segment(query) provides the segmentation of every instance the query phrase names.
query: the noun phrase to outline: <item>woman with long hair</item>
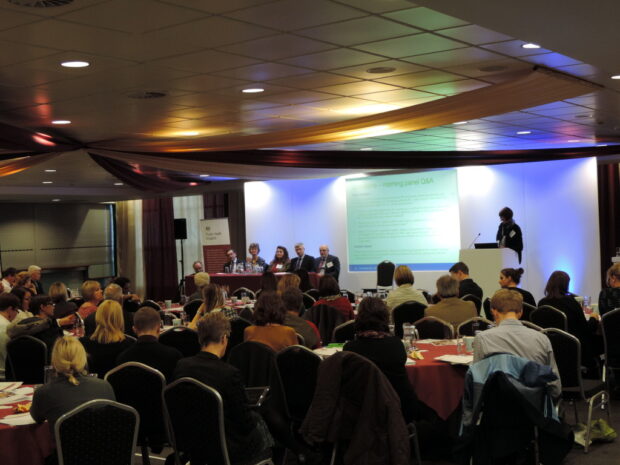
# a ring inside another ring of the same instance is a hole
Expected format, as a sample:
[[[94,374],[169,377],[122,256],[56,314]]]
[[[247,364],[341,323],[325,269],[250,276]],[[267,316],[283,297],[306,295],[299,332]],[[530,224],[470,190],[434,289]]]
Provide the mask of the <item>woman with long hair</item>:
[[[340,294],[340,289],[338,283],[334,277],[329,275],[324,275],[319,282],[319,291],[320,299],[315,302],[313,306],[324,304],[337,309],[344,315],[347,320],[350,320],[354,318],[353,308],[348,298]]]
[[[14,295],[19,299],[20,303],[20,307],[16,316],[13,321],[15,324],[24,319],[30,318],[34,315],[30,311],[30,302],[32,298],[32,293],[28,288],[22,287],[14,287],[10,293]]]
[[[255,325],[245,328],[244,335],[244,341],[255,341],[267,345],[277,352],[289,346],[297,344],[297,337],[294,329],[284,325],[286,314],[283,301],[278,293],[273,291],[265,291],[260,294],[254,308],[254,321]]]
[[[615,263],[607,270],[606,277],[606,282],[609,287],[602,289],[599,295],[598,303],[599,305],[599,313],[603,315],[608,312],[620,307],[620,263]]]
[[[116,359],[119,354],[134,344],[136,340],[127,338],[124,332],[124,320],[122,308],[118,302],[110,300],[105,300],[98,308],[95,315],[96,327],[94,333],[89,337],[84,337],[80,339],[90,357],[90,371],[97,374],[101,379],[111,369],[116,366]]]
[[[226,318],[231,319],[239,318],[237,312],[229,307],[225,307],[224,295],[222,289],[218,284],[211,283],[202,289],[202,298],[203,302],[197,311],[192,321],[188,326],[192,329],[196,329],[199,320],[207,314],[214,312],[214,313],[221,312]]]
[[[268,270],[274,272],[284,272],[288,271],[290,264],[289,254],[285,246],[278,245],[273,259],[269,265]]]

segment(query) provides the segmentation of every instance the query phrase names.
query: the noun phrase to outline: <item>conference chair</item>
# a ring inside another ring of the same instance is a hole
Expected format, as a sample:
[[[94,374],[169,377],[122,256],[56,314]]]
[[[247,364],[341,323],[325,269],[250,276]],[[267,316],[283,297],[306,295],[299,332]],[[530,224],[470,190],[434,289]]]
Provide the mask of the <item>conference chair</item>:
[[[479,317],[475,317],[467,320],[458,325],[457,330],[457,337],[468,336],[475,336],[474,326],[477,322],[479,331],[483,331],[488,329],[493,326],[493,323],[485,318]]]
[[[85,300],[81,297],[73,297],[67,300],[69,301],[67,302],[71,302],[75,304],[78,309],[84,304]]]
[[[312,307],[305,312],[303,318],[315,324],[319,331],[322,341],[322,345],[326,345],[332,342],[332,336],[335,328],[346,321],[345,316],[338,309],[324,304],[320,304]]]
[[[160,305],[154,301],[149,299],[142,301],[142,306],[150,307],[158,311],[161,311],[162,309]]]
[[[424,289],[419,289],[421,293],[422,293],[426,300],[428,304],[432,303],[432,297],[430,293],[426,290]]]
[[[465,301],[469,301],[474,303],[477,311],[479,314],[482,307],[482,301],[477,296],[470,294],[466,294],[465,296],[461,297],[461,300]]]
[[[561,400],[573,406],[574,411],[575,423],[579,423],[579,417],[576,403],[583,400],[588,406],[584,452],[588,452],[591,433],[592,417],[594,406],[606,410],[608,422],[611,426],[611,419],[609,399],[609,394],[604,381],[596,379],[583,379],[581,368],[581,343],[575,336],[556,328],[547,328],[542,331],[550,340],[560,375],[562,388]]]
[[[160,335],[159,342],[165,345],[176,348],[178,350],[182,353],[184,357],[187,357],[195,355],[200,351],[200,344],[199,344],[197,332],[189,328],[180,326],[182,327],[174,327],[167,330]]]
[[[531,313],[537,309],[537,307],[533,305],[523,302],[523,310],[521,318],[522,321],[531,321]]]
[[[198,310],[198,308],[202,305],[203,301],[200,299],[195,299],[185,304],[183,308],[187,316],[189,321],[192,321],[196,314]]]
[[[419,335],[420,339],[454,339],[454,331],[452,325],[436,317],[431,316],[427,316],[415,322],[414,323]]]
[[[162,447],[169,442],[166,430],[162,407],[162,395],[163,389],[166,385],[166,380],[161,372],[145,364],[136,362],[128,362],[111,369],[104,377],[113,387],[117,401],[123,404],[131,406],[138,412],[140,419],[140,424],[138,432],[138,445],[141,449],[142,457],[142,464],[150,465],[149,454],[149,447],[156,452],[161,451]]]
[[[298,428],[301,424],[309,408],[313,398],[317,380],[319,367],[323,359],[311,350],[301,345],[287,347],[276,354],[276,360],[285,393],[288,408],[294,424]]]
[[[609,390],[609,371],[617,372],[620,371],[620,307],[602,315],[601,320],[601,331],[603,336],[604,348],[603,382],[605,381]],[[619,384],[616,380],[616,387]]]
[[[530,314],[530,321],[543,328],[555,328],[567,331],[568,326],[567,323],[567,318],[565,314],[557,308],[547,305],[542,305]]]
[[[123,465],[132,465],[140,422],[139,416],[134,408],[114,401],[98,399],[86,402],[60,417],[57,421],[54,428],[57,447],[58,461],[59,465],[106,464]]]
[[[354,320],[351,320],[341,324],[334,328],[332,338],[331,340],[336,343],[344,343],[355,339]]]
[[[316,299],[310,295],[306,293],[302,294],[303,301],[303,305],[306,310],[312,307],[316,301]]]
[[[245,287],[240,287],[231,293],[230,295],[236,297],[240,300],[242,298],[242,294],[246,293],[246,297],[248,297],[253,300],[256,300],[256,296],[255,292]]]
[[[244,342],[244,332],[246,327],[252,326],[251,322],[247,320],[242,318],[238,318],[230,321],[231,329],[231,333],[228,339],[228,343],[225,354],[223,358],[224,360],[228,360],[230,355],[231,350],[238,345]]]
[[[244,319],[248,321],[254,321],[254,315],[253,311],[250,307],[246,306],[243,307],[239,308],[238,309],[238,313],[239,317]]]
[[[538,331],[543,331],[543,328],[535,324],[530,321],[526,320],[520,320],[521,324],[531,329]]]
[[[313,288],[308,290],[304,293],[315,299],[315,301],[320,299],[320,294],[318,290]]]
[[[377,289],[384,288],[392,288],[393,282],[393,277],[395,268],[395,264],[389,260],[385,260],[377,265]]]
[[[485,298],[483,302],[483,309],[485,318],[490,321],[494,321],[494,319],[493,315],[491,311],[491,303],[490,298]]]
[[[166,419],[173,441],[175,465],[180,465],[187,462],[198,465],[207,464],[231,465],[226,439],[224,420],[224,408],[222,399],[219,393],[211,387],[192,378],[185,377],[175,381],[166,387],[163,392],[164,410]],[[274,464],[269,457],[261,457],[249,462],[244,462],[244,465],[261,465]]]
[[[301,334],[297,333],[296,332],[296,336],[298,343],[298,345],[305,346],[305,339]]]
[[[355,303],[355,294],[347,289],[342,288],[340,289],[341,295],[342,295],[348,298],[350,303]]]
[[[43,384],[44,380],[44,368],[48,363],[48,352],[47,345],[42,341],[32,336],[21,336],[9,341],[6,348],[7,353],[6,358],[6,379],[10,381],[21,381],[25,384]]]
[[[395,307],[392,312],[392,318],[394,322],[394,328],[395,336],[402,340],[403,334],[403,323],[413,323],[423,318],[426,310],[427,306],[419,302],[413,301],[405,302]]]

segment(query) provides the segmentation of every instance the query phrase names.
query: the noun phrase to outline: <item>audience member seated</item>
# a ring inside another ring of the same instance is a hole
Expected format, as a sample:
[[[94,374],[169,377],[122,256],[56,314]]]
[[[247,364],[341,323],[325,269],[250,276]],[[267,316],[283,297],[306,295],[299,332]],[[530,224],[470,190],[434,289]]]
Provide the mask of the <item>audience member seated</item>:
[[[277,292],[281,295],[284,290],[290,287],[299,288],[299,283],[300,285],[301,280],[298,275],[294,274],[288,274],[281,277],[277,284]]]
[[[518,287],[517,287],[520,282],[522,276],[524,272],[523,268],[513,269],[515,268],[505,268],[500,271],[499,284],[502,288],[507,289],[513,290],[520,293],[523,298],[523,302],[536,307],[536,301],[531,293]]]
[[[197,272],[194,276],[194,283],[196,287],[196,291],[189,296],[189,301],[200,299],[202,299],[202,293],[204,288],[210,284],[210,275],[205,272]]]
[[[74,302],[68,302],[68,292],[65,284],[61,282],[54,282],[49,288],[48,293],[50,297],[55,305],[54,310],[54,318],[62,318],[74,313],[78,310]]]
[[[270,291],[265,291],[260,294],[254,308],[254,313],[255,325],[245,328],[244,333],[244,341],[253,341],[262,343],[270,347],[277,352],[289,346],[297,344],[297,338],[295,330],[288,326],[284,326],[284,322],[286,313],[282,299],[276,292]]]
[[[246,259],[247,263],[252,271],[257,266],[264,270],[267,266],[265,260],[259,256],[260,251],[260,247],[258,243],[250,243],[248,250],[249,255]]]
[[[1,291],[8,293],[12,290],[16,280],[17,270],[13,267],[9,267],[2,271],[2,280],[0,290]]]
[[[8,328],[17,315],[19,304],[19,299],[13,294],[4,292],[6,293],[0,293],[0,380],[5,380],[5,364],[7,352],[7,348],[6,348],[9,338],[7,331]]]
[[[411,269],[405,265],[400,265],[395,269],[394,278],[397,288],[390,291],[387,298],[386,303],[389,310],[392,310],[400,304],[411,301],[416,301],[426,306],[427,302],[422,292],[413,287],[414,281],[414,276]]]
[[[277,281],[276,277],[273,272],[269,271],[265,271],[261,277],[260,292],[267,291],[277,291]]]
[[[12,287],[11,294],[15,295],[19,300],[20,304],[17,315],[14,321],[16,323],[26,318],[30,318],[34,315],[30,311],[30,303],[32,296],[32,294],[29,289],[22,287]]]
[[[159,313],[155,310],[149,307],[142,307],[134,314],[133,328],[138,337],[135,344],[118,355],[115,364],[120,365],[127,362],[137,362],[145,364],[160,371],[169,383],[173,378],[173,373],[177,363],[182,357],[181,352],[174,348],[162,344],[158,341],[161,325],[161,319]]]
[[[189,328],[196,329],[198,321],[205,315],[209,313],[222,313],[227,319],[234,319],[238,318],[238,315],[234,309],[225,306],[224,295],[221,287],[213,283],[211,283],[203,289],[202,298],[203,302],[198,309],[192,321],[189,325]]]
[[[320,299],[315,302],[314,306],[323,304],[337,309],[344,315],[347,320],[350,320],[354,318],[353,309],[349,300],[348,297],[341,295],[339,286],[337,280],[332,276],[326,275],[321,278],[319,284],[319,293]]]
[[[113,279],[111,283],[115,284],[121,287],[122,291],[122,303],[124,310],[134,313],[140,306],[141,298],[136,294],[132,292],[131,287],[131,283],[130,279],[126,277],[121,276]]]
[[[116,366],[116,359],[120,353],[132,346],[135,342],[124,335],[124,320],[121,306],[118,302],[111,300],[104,300],[96,311],[96,328],[91,337],[84,337],[80,339],[86,350],[89,355],[89,368],[91,373],[96,373],[99,378],[103,378],[108,371]]]
[[[449,270],[450,275],[459,282],[459,291],[458,296],[462,297],[469,294],[478,297],[482,302],[483,292],[481,287],[470,278],[468,266],[462,262],[456,262]]]
[[[608,312],[620,307],[620,263],[614,263],[607,271],[606,282],[609,287],[602,289],[599,295],[598,302],[600,315],[603,315]]]
[[[96,311],[99,304],[103,299],[103,293],[99,282],[91,280],[86,280],[81,287],[81,292],[84,302],[78,310],[78,313],[83,320],[88,316]]]
[[[44,291],[41,282],[41,278],[42,268],[36,265],[30,265],[28,268],[28,273],[29,273],[37,295],[44,294]]]
[[[222,397],[224,417],[224,427],[231,463],[240,463],[260,456],[273,445],[273,441],[264,422],[258,413],[248,408],[248,400],[242,382],[241,372],[233,366],[220,360],[226,350],[231,329],[230,323],[223,315],[215,313],[209,313],[198,322],[198,334],[201,350],[197,355],[181,359],[177,364],[174,374],[175,379],[189,377],[197,380],[217,390]]]
[[[591,329],[580,305],[574,297],[569,291],[570,278],[568,274],[562,271],[555,270],[550,276],[545,288],[545,297],[538,302],[538,306],[549,305],[563,312],[567,318],[568,332],[578,338],[581,344],[582,360],[582,364],[589,369],[588,377],[596,376],[597,367],[597,363],[595,359],[594,348],[593,331],[598,328],[595,326]],[[595,319],[591,319],[593,325],[597,324]]]
[[[473,302],[461,300],[458,296],[459,290],[459,283],[456,279],[449,275],[444,275],[439,278],[436,283],[437,289],[437,294],[440,300],[437,304],[431,305],[425,310],[425,316],[433,316],[441,319],[453,325],[455,331],[459,324],[471,318],[478,316],[475,304]]]
[[[275,254],[273,259],[269,265],[268,270],[275,273],[278,272],[284,272],[288,271],[290,265],[290,261],[288,252],[285,246],[277,246]]]
[[[296,270],[292,272],[296,274],[296,275],[300,277],[300,282],[299,287],[302,292],[305,292],[312,288],[312,286],[310,282],[308,270],[300,269],[300,270]]]
[[[407,355],[402,341],[389,333],[389,311],[386,305],[379,297],[367,297],[360,303],[354,325],[355,329],[356,339],[345,344],[343,350],[357,353],[373,361],[385,375],[400,398],[401,402],[401,407],[405,422],[410,423],[414,418],[419,419],[419,413],[420,408],[418,399],[409,381],[405,368]]]
[[[522,295],[512,289],[500,289],[493,296],[491,300],[491,310],[497,327],[480,332],[474,339],[474,363],[494,353],[510,353],[544,365],[550,366],[553,371],[559,378],[550,384],[551,393],[554,398],[558,398],[561,393],[561,387],[558,369],[550,341],[547,336],[540,332],[531,329],[523,325],[519,320],[521,318],[523,299]]]
[[[123,305],[123,290],[118,284],[110,283],[105,289],[103,295],[104,300],[111,300],[117,302],[121,305]],[[124,333],[135,338],[135,334],[133,330],[133,313],[128,311],[123,308]],[[84,321],[85,332],[85,336],[88,337],[92,335],[96,328],[96,311],[89,315]]]
[[[281,295],[286,313],[284,321],[284,325],[291,327],[294,331],[302,336],[305,342],[305,346],[311,349],[315,349],[319,346],[321,338],[317,327],[311,322],[300,317],[300,309],[303,305],[303,299],[301,290],[295,287],[289,287],[282,292]]]
[[[37,295],[37,291],[35,286],[32,281],[29,271],[22,271],[17,274],[16,278],[16,282],[14,287],[21,287],[25,288],[29,290],[32,296]]]
[[[11,339],[27,335],[35,337],[45,343],[50,355],[54,344],[56,340],[64,334],[61,326],[72,325],[77,315],[73,314],[58,320],[54,318],[54,305],[50,297],[44,294],[33,296],[30,306],[32,312],[34,316],[29,318],[24,319],[16,323],[11,324],[8,329],[8,334]]]
[[[113,388],[107,381],[93,377],[87,376],[86,368],[87,358],[83,347],[78,340],[70,336],[65,336],[58,339],[52,350],[51,363],[55,371],[56,376],[51,382],[36,389],[34,393],[30,413],[33,419],[40,423],[47,420],[53,435],[55,422],[64,414],[84,403],[95,399],[116,400]]]

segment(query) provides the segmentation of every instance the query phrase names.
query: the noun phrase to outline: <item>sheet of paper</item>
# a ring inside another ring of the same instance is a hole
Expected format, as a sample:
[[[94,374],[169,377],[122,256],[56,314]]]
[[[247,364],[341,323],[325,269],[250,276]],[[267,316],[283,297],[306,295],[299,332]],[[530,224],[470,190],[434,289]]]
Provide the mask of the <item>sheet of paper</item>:
[[[471,364],[473,361],[473,355],[455,355],[447,354],[449,355],[444,355],[434,358],[437,360],[447,362],[452,364],[467,365]]]
[[[19,426],[32,424],[36,423],[32,418],[29,412],[24,413],[11,415],[10,415],[0,420],[0,424],[1,423],[13,426]]]
[[[316,349],[313,351],[319,355],[319,356],[324,357],[328,357],[337,353],[338,352],[342,351],[342,347],[335,347],[331,348],[325,347],[321,347],[323,348]]]
[[[6,405],[16,403],[18,402],[31,401],[31,397],[29,396],[21,395],[17,394],[4,398],[0,398],[0,405]]]
[[[34,388],[31,386],[25,386],[14,390],[13,392],[20,395],[32,395],[34,391]]]
[[[0,382],[0,391],[11,391],[20,387],[23,383],[20,381],[15,382],[11,381],[12,382]]]

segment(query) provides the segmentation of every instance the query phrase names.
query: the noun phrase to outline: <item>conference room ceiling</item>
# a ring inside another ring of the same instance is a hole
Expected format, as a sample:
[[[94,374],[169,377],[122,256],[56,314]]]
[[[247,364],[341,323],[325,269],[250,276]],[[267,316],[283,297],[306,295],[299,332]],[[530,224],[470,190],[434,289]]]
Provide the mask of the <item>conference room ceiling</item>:
[[[519,2],[506,6],[505,2],[440,0],[413,2],[402,0],[75,0],[62,7],[34,8],[24,4],[43,3],[32,0],[0,0],[0,121],[19,127],[58,132],[84,143],[115,139],[198,138],[226,134],[248,135],[334,122],[428,102],[494,84],[509,74],[540,65],[599,84],[602,90],[580,97],[454,125],[378,137],[308,146],[303,150],[450,151],[530,149],[594,146],[615,143],[620,135],[619,101],[620,81],[609,78],[620,71],[618,8],[613,0],[600,0],[595,6],[574,1]],[[85,68],[63,68],[60,62],[83,59],[91,64]],[[39,173],[22,173],[20,183],[37,182]],[[542,45],[539,49],[521,48],[528,40]],[[262,93],[243,93],[244,88],[264,88]],[[71,120],[70,125],[54,126],[52,120]]]

